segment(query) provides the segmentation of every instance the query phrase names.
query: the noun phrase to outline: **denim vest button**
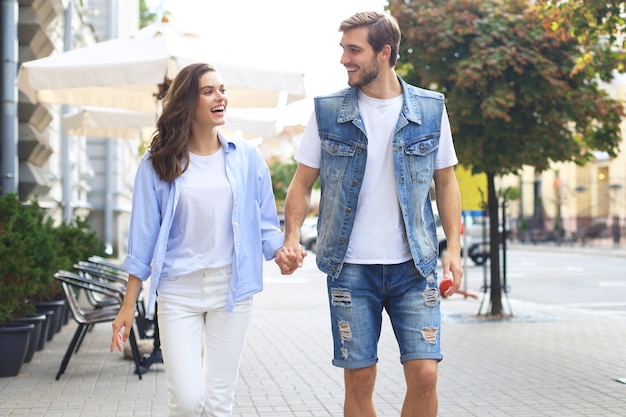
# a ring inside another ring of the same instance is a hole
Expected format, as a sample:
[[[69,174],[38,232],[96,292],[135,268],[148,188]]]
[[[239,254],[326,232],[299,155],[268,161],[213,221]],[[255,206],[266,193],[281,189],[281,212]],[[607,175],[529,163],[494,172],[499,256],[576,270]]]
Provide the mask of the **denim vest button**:
[[[340,237],[339,240],[339,244],[344,244],[345,240],[343,237]]]
[[[346,207],[345,213],[349,214],[353,211],[352,210],[349,206],[347,209]]]
[[[353,179],[352,182],[352,186],[356,186],[358,184],[358,180],[357,179]]]

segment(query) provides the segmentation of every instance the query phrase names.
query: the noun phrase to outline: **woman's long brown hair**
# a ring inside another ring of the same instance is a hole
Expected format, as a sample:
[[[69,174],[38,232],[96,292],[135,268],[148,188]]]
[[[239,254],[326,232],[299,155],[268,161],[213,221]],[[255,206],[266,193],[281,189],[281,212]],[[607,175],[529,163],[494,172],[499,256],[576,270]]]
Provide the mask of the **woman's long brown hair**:
[[[199,78],[207,72],[216,71],[214,67],[204,63],[190,64],[183,68],[173,80],[163,100],[163,111],[157,122],[157,130],[153,135],[150,147],[151,153],[150,159],[155,171],[163,181],[173,181],[186,170],[189,162],[188,144],[192,134],[192,124],[199,93]]]

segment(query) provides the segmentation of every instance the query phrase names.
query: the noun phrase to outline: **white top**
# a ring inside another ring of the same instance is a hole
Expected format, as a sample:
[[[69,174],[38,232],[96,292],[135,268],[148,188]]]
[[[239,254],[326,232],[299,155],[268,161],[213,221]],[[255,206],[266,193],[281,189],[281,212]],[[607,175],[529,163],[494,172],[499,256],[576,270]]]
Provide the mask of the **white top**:
[[[344,262],[360,264],[395,264],[407,261],[412,257],[407,239],[396,189],[393,165],[392,146],[393,133],[402,107],[402,96],[384,100],[372,98],[359,91],[358,104],[368,137],[368,146],[366,166],[353,228]],[[321,141],[315,115],[313,114],[306,128],[295,156],[296,161],[310,167],[319,169],[321,158]],[[440,169],[455,165],[458,161],[454,148],[447,112],[444,106],[441,123],[441,135],[434,169]]]
[[[202,269],[220,267],[231,264],[234,247],[234,237],[232,227],[233,198],[231,188],[226,175],[225,157],[222,147],[214,155],[202,156],[190,153],[189,166],[182,176],[182,183],[180,200],[175,213],[163,269],[164,275],[173,277]]]

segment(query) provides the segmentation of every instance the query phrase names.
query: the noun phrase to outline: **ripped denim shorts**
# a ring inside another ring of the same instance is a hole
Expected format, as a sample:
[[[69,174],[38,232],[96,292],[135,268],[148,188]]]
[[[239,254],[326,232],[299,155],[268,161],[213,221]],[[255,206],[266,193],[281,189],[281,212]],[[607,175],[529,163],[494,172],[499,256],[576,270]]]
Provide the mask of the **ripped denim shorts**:
[[[441,322],[440,301],[436,272],[424,277],[418,272],[412,260],[400,264],[382,265],[344,264],[340,276],[334,280],[329,276],[327,282],[334,347],[333,365],[343,368],[355,369],[368,367],[378,362],[378,343],[381,332],[383,309],[388,313],[399,346],[401,363],[416,359],[432,359],[440,361],[442,357],[440,350],[440,326]]]

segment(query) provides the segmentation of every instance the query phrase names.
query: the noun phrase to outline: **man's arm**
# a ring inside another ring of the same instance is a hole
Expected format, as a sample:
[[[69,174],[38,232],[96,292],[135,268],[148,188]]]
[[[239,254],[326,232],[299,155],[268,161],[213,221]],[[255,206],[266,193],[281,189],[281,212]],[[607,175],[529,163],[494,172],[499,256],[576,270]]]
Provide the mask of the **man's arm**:
[[[300,242],[300,228],[310,208],[311,196],[312,188],[319,175],[319,169],[309,167],[299,163],[295,174],[289,187],[285,202],[285,242],[283,247],[277,252],[276,263],[280,266],[282,274],[290,274],[298,267],[302,266],[301,261],[302,258],[297,255],[302,253]]]
[[[447,168],[436,170],[434,175],[436,198],[437,205],[443,228],[446,236],[447,244],[447,251],[443,258],[443,278],[453,278],[454,284],[446,291],[445,296],[450,296],[460,288],[463,273],[461,261],[461,247],[460,240],[461,218],[461,205],[459,188],[453,166]]]

